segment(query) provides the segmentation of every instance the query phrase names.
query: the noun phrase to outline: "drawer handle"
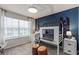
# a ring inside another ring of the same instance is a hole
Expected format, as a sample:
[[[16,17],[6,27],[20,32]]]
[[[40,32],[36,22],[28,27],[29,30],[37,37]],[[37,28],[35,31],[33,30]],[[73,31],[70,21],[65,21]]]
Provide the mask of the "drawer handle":
[[[67,44],[70,45],[72,44]]]
[[[71,50],[68,50],[68,52],[71,52]]]

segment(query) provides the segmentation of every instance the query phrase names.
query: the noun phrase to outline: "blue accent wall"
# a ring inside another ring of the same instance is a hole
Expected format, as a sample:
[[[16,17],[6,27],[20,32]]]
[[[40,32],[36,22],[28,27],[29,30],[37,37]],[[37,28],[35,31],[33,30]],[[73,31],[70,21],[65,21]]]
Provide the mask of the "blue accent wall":
[[[78,13],[79,8],[77,7],[75,8],[74,8],[67,10],[54,14],[43,17],[36,19],[35,24],[36,22],[36,30],[38,26],[39,26],[39,27],[44,25],[45,24],[51,24],[52,27],[53,24],[57,24],[57,22],[60,18],[61,16],[65,17],[69,17],[70,21],[70,29],[75,36],[77,41],[78,48],[79,50],[79,42],[78,35],[79,37],[78,32],[78,17],[79,11]]]
[[[78,9],[78,44],[79,46],[79,7]],[[78,48],[79,48],[79,47],[78,47]]]

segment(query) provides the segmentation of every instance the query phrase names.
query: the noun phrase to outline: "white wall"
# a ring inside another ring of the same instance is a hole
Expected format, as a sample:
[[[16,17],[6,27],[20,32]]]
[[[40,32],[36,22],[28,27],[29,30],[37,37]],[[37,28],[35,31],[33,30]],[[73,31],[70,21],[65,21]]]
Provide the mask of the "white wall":
[[[34,43],[35,37],[34,35],[35,31],[35,20],[33,19],[29,20],[31,21],[31,42]]]

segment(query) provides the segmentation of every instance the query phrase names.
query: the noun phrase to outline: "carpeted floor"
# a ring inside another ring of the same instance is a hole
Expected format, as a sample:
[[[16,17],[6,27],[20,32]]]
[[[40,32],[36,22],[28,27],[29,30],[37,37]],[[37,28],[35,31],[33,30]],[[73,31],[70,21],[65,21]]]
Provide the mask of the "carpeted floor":
[[[11,48],[5,50],[5,55],[32,55],[32,47],[31,49],[32,44],[31,43],[27,43],[27,44],[22,45]],[[42,45],[46,46],[48,49],[48,54],[51,55],[56,55],[56,48],[57,50],[56,46],[53,46],[46,44],[43,43]],[[64,50],[60,49],[60,55],[64,55],[63,51]]]

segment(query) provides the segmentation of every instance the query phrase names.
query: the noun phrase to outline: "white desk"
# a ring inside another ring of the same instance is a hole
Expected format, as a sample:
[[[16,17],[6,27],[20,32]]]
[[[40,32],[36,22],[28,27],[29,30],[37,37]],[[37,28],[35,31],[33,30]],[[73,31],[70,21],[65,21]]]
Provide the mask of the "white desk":
[[[66,38],[64,38],[64,53],[71,54],[72,55],[76,55],[77,53],[77,42],[75,38],[75,37],[70,38],[72,39]]]

